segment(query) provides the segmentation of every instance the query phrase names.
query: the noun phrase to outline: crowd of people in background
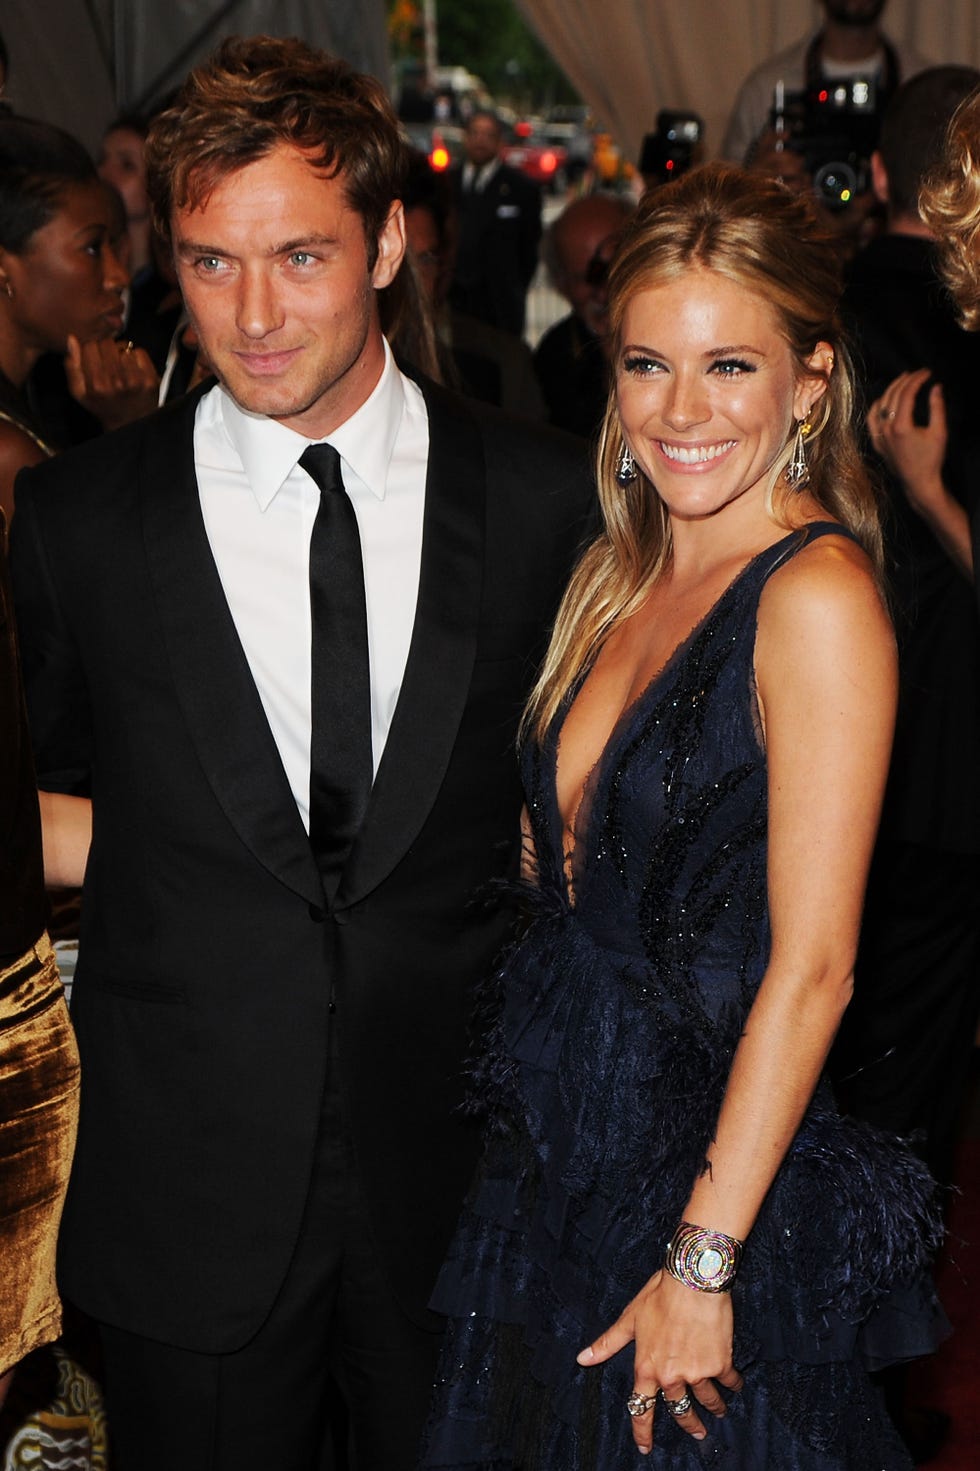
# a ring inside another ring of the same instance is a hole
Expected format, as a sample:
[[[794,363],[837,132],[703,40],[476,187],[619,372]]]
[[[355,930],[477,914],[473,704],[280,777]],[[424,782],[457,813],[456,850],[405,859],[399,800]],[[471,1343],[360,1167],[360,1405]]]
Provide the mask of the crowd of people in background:
[[[12,586],[1,554],[0,970],[0,1405],[6,1437],[88,1415],[90,1466],[103,1471],[102,1383],[115,1471],[613,1470],[639,1450],[685,1471],[707,1436],[739,1467],[794,1468],[821,1405],[860,1412],[827,1416],[818,1471],[901,1470],[934,1454],[949,1423],[909,1393],[907,1363],[944,1336],[929,1276],[950,1194],[980,1015],[980,638],[974,570],[980,515],[973,389],[980,369],[980,70],[930,63],[887,35],[884,0],[823,0],[820,29],[754,70],[739,91],[718,162],[610,190],[584,169],[545,219],[540,187],[504,158],[501,117],[480,105],[465,118],[462,159],[443,173],[409,145],[380,84],[297,42],[230,40],[149,117],[123,112],[106,126],[97,159],[60,128],[0,106],[0,524],[13,531]],[[80,978],[73,1035],[48,935],[79,936]],[[528,292],[544,277],[568,310],[528,342]],[[820,1151],[842,1219],[824,1218],[809,1174]],[[815,133],[813,97],[837,90],[844,120]],[[53,1257],[67,1189],[59,1285],[80,1316],[63,1325]],[[792,1424],[779,1400],[800,1363],[808,1372]],[[486,1150],[464,1113],[467,1090],[488,1117]],[[637,1146],[657,1177],[628,1200]],[[876,101],[849,133],[853,84]],[[72,895],[58,929],[43,883]],[[732,457],[731,487],[711,501],[719,465]],[[787,1443],[750,1459],[778,1422]],[[861,670],[858,695],[830,667]],[[55,1342],[57,1368],[30,1375]]]

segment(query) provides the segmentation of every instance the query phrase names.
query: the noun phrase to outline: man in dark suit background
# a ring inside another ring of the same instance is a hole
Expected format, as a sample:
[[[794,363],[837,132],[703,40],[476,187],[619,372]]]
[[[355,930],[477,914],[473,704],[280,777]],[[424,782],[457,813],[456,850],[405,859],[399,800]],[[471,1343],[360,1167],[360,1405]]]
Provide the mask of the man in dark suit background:
[[[887,228],[851,262],[842,308],[854,346],[866,404],[877,399],[869,425],[871,444],[884,455],[887,468],[884,526],[889,591],[899,648],[899,706],[888,785],[870,874],[853,991],[832,1060],[842,1101],[857,1117],[911,1138],[940,1184],[950,1185],[980,1010],[980,764],[980,628],[977,623],[968,522],[978,505],[976,466],[980,443],[974,396],[980,365],[980,334],[964,331],[938,275],[936,243],[917,212],[921,186],[942,159],[947,126],[956,108],[980,81],[972,67],[946,66],[923,70],[900,87],[887,107],[872,167],[875,192],[887,211]],[[934,1456],[949,1426],[943,1413],[915,1402],[915,1373],[894,1365],[883,1378],[890,1409],[917,1463]]]
[[[474,1160],[475,1138],[458,1115],[471,995],[507,933],[507,915],[473,897],[516,867],[521,796],[513,751],[516,723],[592,502],[583,462],[564,439],[482,410],[399,372],[378,327],[377,294],[394,283],[404,250],[398,126],[378,83],[293,40],[228,41],[156,122],[147,148],[154,210],[170,236],[188,312],[219,384],[23,476],[18,486],[14,563],[40,784],[53,790],[92,790],[94,817],[73,1002],[85,1076],[79,1149],[63,1227],[63,1289],[100,1324],[117,1471],[309,1471],[328,1464],[327,1383],[333,1374],[348,1404],[356,1471],[399,1471],[413,1466],[440,1334],[426,1301]]]
[[[458,215],[459,231],[450,302],[454,309],[516,335],[523,333],[527,292],[536,268],[541,230],[541,199],[539,187],[501,159],[502,131],[500,121],[492,111],[478,110],[467,121],[464,140],[466,161],[452,170],[450,176]]]
[[[900,701],[889,780],[871,873],[852,1001],[836,1049],[851,1108],[874,1123],[914,1138],[940,1183],[952,1182],[956,1141],[980,1008],[980,762],[980,628],[977,624],[967,522],[978,503],[976,467],[980,443],[974,396],[980,365],[980,335],[963,330],[938,275],[935,241],[917,213],[919,190],[941,159],[949,119],[980,81],[973,67],[945,66],[925,70],[899,88],[884,115],[880,148],[872,160],[876,192],[888,211],[888,229],[851,262],[843,306],[868,404],[887,391],[890,405],[901,388],[887,388],[904,373],[907,422],[900,425],[903,439],[927,447],[947,491],[941,501],[919,497],[898,463],[888,479],[885,525],[890,590],[900,654]],[[873,445],[891,423],[876,414],[870,426]],[[943,403],[928,403],[931,385],[939,384]]]

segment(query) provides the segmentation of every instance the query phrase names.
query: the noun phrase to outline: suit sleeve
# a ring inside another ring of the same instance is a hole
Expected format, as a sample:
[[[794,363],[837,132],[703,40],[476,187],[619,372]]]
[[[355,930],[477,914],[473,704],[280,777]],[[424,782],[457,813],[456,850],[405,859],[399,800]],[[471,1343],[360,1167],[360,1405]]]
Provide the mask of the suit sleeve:
[[[25,469],[18,477],[15,488],[16,510],[11,529],[11,572],[21,648],[22,669],[39,785],[42,790],[89,795],[92,740],[90,700],[80,655],[59,592],[58,582],[43,535],[43,501],[35,497],[34,472]]]

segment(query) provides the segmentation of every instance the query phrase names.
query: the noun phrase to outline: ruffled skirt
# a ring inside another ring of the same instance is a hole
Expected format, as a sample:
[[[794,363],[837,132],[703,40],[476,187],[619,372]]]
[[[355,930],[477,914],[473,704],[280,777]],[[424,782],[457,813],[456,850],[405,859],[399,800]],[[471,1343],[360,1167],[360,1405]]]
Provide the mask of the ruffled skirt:
[[[660,996],[643,963],[598,946],[574,919],[539,920],[504,970],[502,1007],[479,1088],[490,1101],[492,1127],[484,1159],[432,1302],[450,1321],[423,1466],[498,1471],[607,1471],[633,1465],[682,1471],[707,1464],[731,1471],[903,1471],[910,1463],[868,1377],[868,1371],[932,1351],[946,1329],[928,1273],[941,1231],[934,1186],[920,1163],[898,1141],[837,1115],[827,1089],[821,1085],[759,1214],[734,1288],[735,1360],[746,1381],[721,1421],[706,1415],[707,1440],[696,1443],[657,1406],[652,1457],[638,1457],[625,1405],[633,1385],[631,1346],[600,1368],[581,1369],[575,1355],[612,1323],[656,1268],[705,1160],[744,1016],[685,1017]]]

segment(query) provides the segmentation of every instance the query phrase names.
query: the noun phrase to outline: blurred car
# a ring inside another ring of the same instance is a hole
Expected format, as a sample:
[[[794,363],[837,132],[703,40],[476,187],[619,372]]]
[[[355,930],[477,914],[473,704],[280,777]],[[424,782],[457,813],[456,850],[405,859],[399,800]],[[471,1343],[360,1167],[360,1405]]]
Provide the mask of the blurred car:
[[[567,182],[570,186],[578,182],[592,163],[593,147],[592,133],[584,125],[573,121],[546,120],[541,129],[541,137],[550,147],[563,149],[565,154],[563,167]]]
[[[554,192],[562,192],[567,186],[567,149],[565,143],[549,138],[542,125],[537,127],[529,121],[519,121],[505,135],[505,141],[501,151],[503,161],[522,172],[539,185]]]
[[[404,135],[412,147],[426,155],[432,168],[437,172],[445,172],[452,164],[464,161],[463,128],[450,123],[432,122],[427,123],[403,122],[401,126]]]

